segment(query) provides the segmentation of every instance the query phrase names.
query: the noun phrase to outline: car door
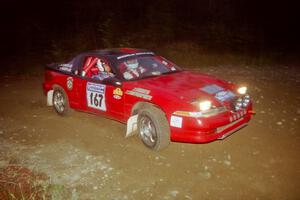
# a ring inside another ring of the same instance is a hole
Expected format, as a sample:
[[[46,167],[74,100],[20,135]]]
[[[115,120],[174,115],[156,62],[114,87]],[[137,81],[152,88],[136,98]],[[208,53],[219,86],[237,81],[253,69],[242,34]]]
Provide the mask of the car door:
[[[84,85],[83,83],[83,87],[85,87],[84,95],[86,98],[84,99],[86,107],[86,110],[93,113],[105,115],[120,121],[124,121],[124,97],[122,87],[116,87],[116,86],[103,83],[104,81],[90,79],[86,81]]]
[[[64,78],[61,84],[61,85],[65,90],[68,96],[69,103],[71,107],[72,108],[78,110],[86,110],[85,101],[85,99],[82,94],[86,90],[83,90],[85,83],[86,85],[86,80],[84,80],[81,76],[78,71],[78,68],[80,68],[81,62],[80,63],[81,57],[82,56],[78,56],[68,63],[68,64],[72,65],[72,71],[67,75],[63,75]]]
[[[82,76],[80,81],[81,85],[81,91],[82,93],[81,100],[85,110],[94,113],[104,115],[111,118],[115,119],[119,121],[124,121],[124,98],[123,91],[121,86],[116,86],[108,81],[95,79],[90,77]],[[104,59],[99,57],[97,58]]]

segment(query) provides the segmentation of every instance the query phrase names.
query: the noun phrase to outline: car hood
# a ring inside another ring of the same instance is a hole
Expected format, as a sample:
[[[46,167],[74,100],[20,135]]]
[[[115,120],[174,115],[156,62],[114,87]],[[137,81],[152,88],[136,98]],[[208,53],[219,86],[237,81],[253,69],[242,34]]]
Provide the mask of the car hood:
[[[167,74],[155,77],[147,78],[142,80],[136,81],[135,87],[141,88],[149,90],[155,96],[155,94],[160,93],[160,95],[171,95],[182,100],[189,102],[200,98],[207,99],[216,100],[216,93],[222,91],[228,91],[233,89],[233,85],[229,83],[209,75],[206,75],[198,72],[188,71],[181,71],[183,72]]]

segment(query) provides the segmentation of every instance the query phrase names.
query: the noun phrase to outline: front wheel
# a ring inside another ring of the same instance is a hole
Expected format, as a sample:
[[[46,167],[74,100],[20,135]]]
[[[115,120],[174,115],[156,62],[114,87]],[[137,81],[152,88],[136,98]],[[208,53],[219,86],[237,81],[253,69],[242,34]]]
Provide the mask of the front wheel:
[[[168,122],[164,113],[159,109],[155,107],[148,107],[139,111],[138,120],[138,130],[139,136],[144,144],[149,148],[157,151],[162,149],[168,146],[170,142],[170,128]]]
[[[57,87],[57,88],[54,89],[53,96],[53,106],[55,111],[60,115],[67,115],[69,111],[69,104],[68,99],[66,94],[62,88]]]

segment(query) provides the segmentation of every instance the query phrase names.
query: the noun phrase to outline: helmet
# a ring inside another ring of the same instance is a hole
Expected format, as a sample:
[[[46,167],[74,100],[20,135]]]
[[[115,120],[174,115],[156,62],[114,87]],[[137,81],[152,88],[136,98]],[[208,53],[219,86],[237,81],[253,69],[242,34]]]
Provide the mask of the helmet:
[[[97,61],[97,67],[101,72],[104,71],[104,67],[102,62],[99,58]]]
[[[133,59],[125,61],[125,65],[129,68],[132,69],[136,69],[138,66],[139,65],[137,59]]]
[[[111,68],[110,67],[107,63],[103,63],[104,71],[107,72],[111,72]]]

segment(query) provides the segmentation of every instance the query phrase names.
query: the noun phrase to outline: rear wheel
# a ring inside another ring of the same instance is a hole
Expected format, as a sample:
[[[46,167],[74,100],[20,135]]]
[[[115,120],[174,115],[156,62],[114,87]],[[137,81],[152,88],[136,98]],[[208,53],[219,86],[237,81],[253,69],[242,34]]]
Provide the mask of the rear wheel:
[[[165,116],[164,112],[157,108],[152,106],[152,107],[143,108],[143,109],[139,111],[138,120],[138,130],[139,136],[143,143],[149,148],[157,151],[162,149],[168,146],[170,142],[170,128],[167,120]]]
[[[58,87],[54,89],[53,96],[53,106],[56,112],[60,115],[67,115],[69,111],[69,105],[68,98],[65,92],[62,88]]]

